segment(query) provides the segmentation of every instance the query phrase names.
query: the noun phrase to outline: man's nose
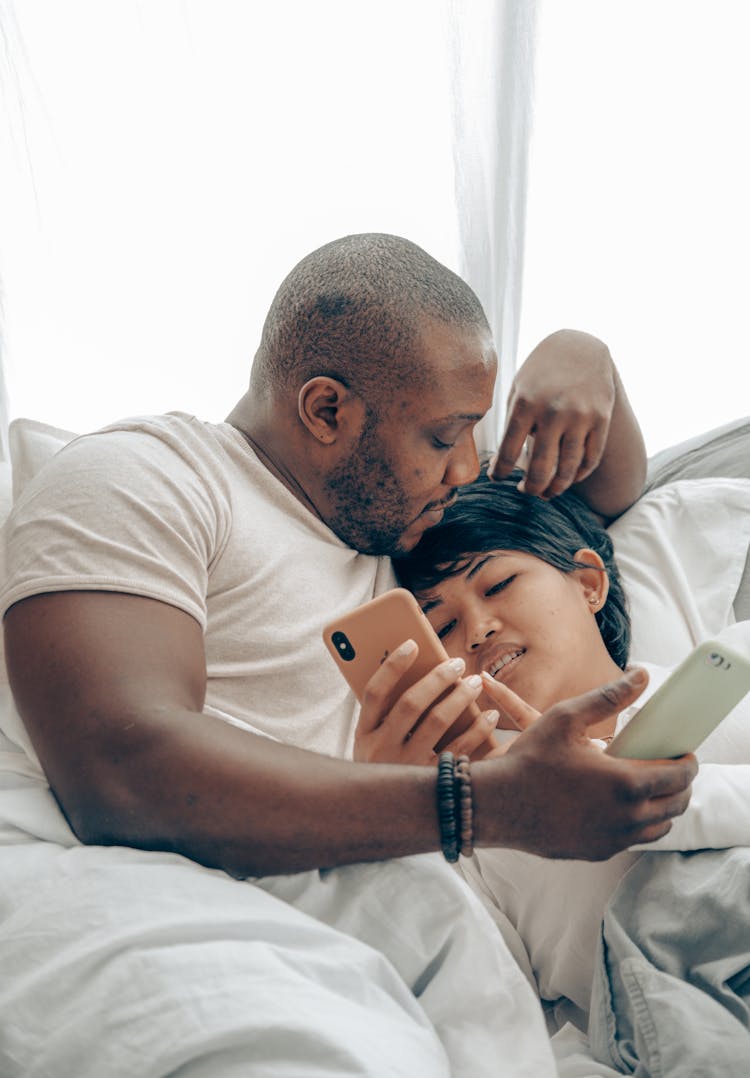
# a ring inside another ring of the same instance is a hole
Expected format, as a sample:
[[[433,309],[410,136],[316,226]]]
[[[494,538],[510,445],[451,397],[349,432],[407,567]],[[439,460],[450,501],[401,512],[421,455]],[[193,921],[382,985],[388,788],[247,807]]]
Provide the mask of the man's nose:
[[[479,474],[480,466],[474,438],[470,432],[467,435],[459,439],[450,455],[444,478],[445,485],[452,487],[460,487],[472,482]]]

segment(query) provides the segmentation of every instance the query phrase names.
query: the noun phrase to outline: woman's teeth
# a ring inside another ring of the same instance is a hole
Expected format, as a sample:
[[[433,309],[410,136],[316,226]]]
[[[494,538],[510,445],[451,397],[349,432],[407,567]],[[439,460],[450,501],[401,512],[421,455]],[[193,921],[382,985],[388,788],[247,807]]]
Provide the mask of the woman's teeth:
[[[500,670],[522,654],[524,649],[519,649],[504,655],[489,667],[488,672],[493,678]]]

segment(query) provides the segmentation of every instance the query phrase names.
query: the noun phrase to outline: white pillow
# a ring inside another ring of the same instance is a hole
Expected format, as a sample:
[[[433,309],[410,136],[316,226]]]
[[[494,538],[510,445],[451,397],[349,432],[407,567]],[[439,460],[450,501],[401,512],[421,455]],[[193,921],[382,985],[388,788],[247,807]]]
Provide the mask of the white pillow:
[[[28,418],[17,418],[10,423],[8,436],[12,469],[12,486],[13,500],[16,501],[21,491],[40,468],[66,444],[77,436],[75,433]]]
[[[7,489],[0,496],[3,511],[0,523],[4,522],[10,507],[10,493],[14,502],[23,489],[41,467],[77,434],[32,419],[20,418],[11,422],[8,434],[12,473],[11,481],[11,470],[0,472],[0,480]],[[3,739],[23,748],[37,773],[42,774],[39,763],[14,703],[7,680],[7,672],[5,664],[3,635],[0,630],[0,735]],[[0,543],[0,573],[3,579],[5,574],[4,555],[4,543]]]
[[[733,605],[741,580],[750,544],[750,479],[730,478],[685,479],[658,487],[645,495],[609,528],[630,606],[632,625],[631,659],[669,666],[681,660],[696,643],[712,637],[735,621]]]
[[[12,503],[12,475],[10,462],[5,460],[0,460],[0,525],[5,520],[10,510]]]

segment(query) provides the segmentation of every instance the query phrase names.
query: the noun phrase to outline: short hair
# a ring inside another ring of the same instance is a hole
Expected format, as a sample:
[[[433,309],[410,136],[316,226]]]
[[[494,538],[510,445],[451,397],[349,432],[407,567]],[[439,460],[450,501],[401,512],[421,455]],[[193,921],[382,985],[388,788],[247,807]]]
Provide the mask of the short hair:
[[[490,328],[478,297],[462,279],[415,244],[399,236],[377,233],[362,233],[339,238],[310,253],[294,267],[279,287],[265,320],[261,341],[252,369],[251,382],[257,389],[290,391],[317,374],[335,377],[356,393],[379,398],[408,384],[413,387],[424,367],[419,348],[419,329],[426,317],[452,324]]]
[[[581,567],[581,563],[574,560],[575,553],[582,548],[590,548],[600,554],[609,578],[609,590],[605,604],[595,615],[605,645],[614,662],[624,670],[628,659],[630,643],[630,620],[627,602],[610,537],[597,518],[579,497],[569,490],[548,501],[518,491],[517,485],[523,475],[518,469],[501,481],[489,480],[486,461],[479,476],[472,484],[459,489],[455,504],[446,511],[442,521],[428,530],[413,551],[393,561],[399,583],[417,594],[427,594],[447,577],[462,574],[477,554],[498,550],[513,550],[533,555],[567,574]]]

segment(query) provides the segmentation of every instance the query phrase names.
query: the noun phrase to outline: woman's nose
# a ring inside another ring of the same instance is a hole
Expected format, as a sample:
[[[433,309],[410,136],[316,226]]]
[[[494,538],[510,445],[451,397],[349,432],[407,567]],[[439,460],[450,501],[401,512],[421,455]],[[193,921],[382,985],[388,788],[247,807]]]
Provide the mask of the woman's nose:
[[[492,636],[498,631],[499,624],[496,618],[484,618],[469,627],[467,635],[467,650],[474,651],[480,647]]]

